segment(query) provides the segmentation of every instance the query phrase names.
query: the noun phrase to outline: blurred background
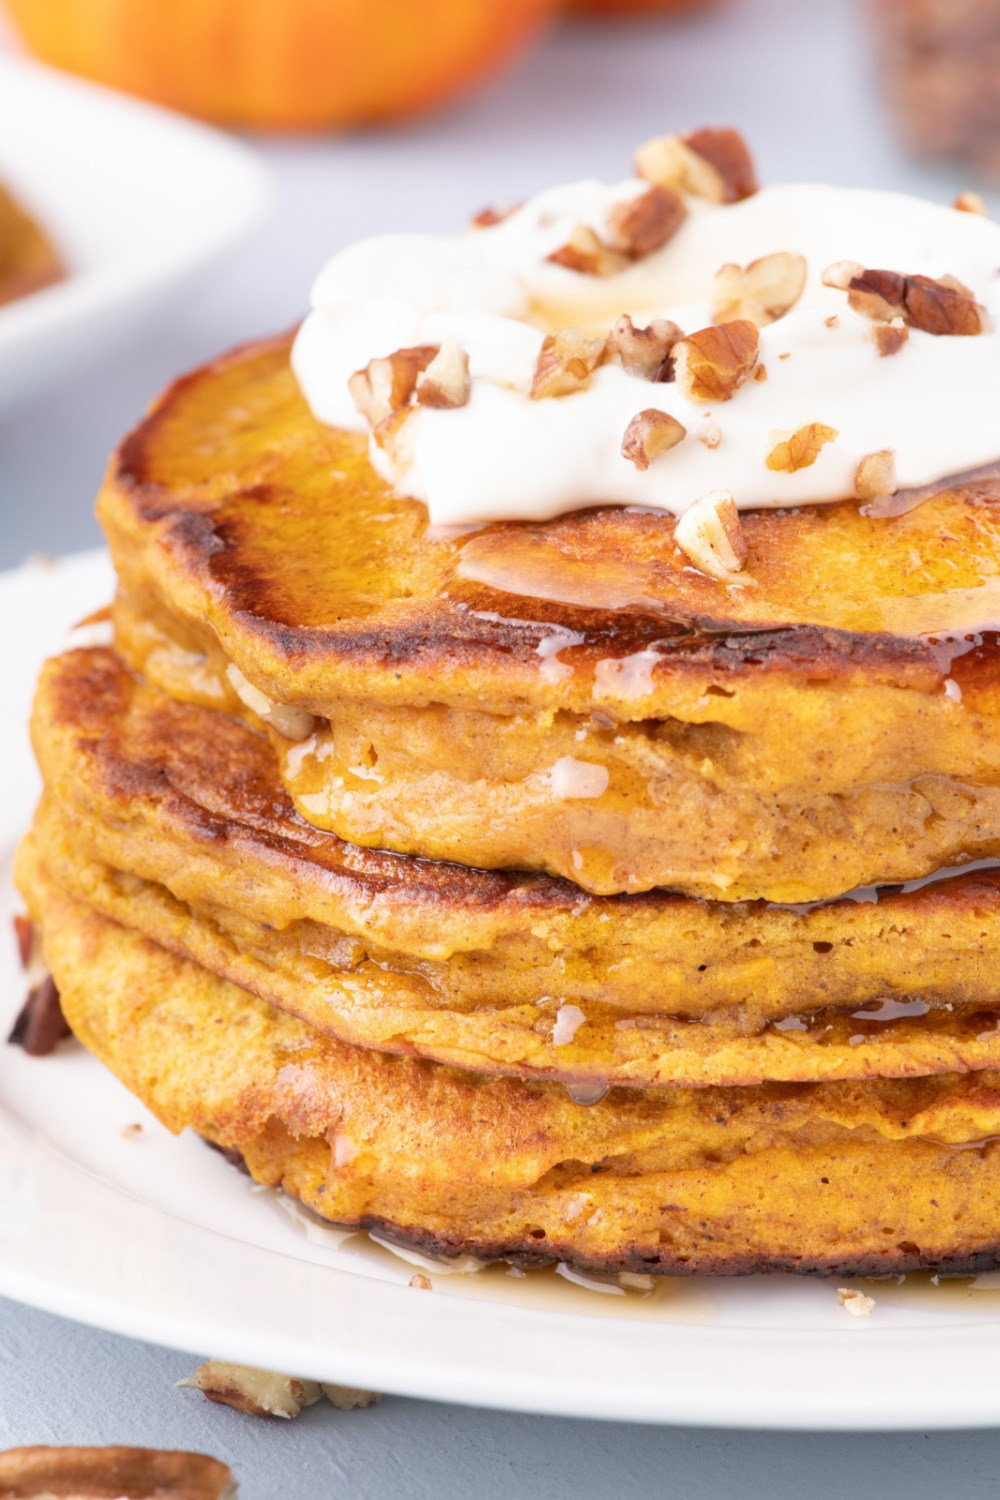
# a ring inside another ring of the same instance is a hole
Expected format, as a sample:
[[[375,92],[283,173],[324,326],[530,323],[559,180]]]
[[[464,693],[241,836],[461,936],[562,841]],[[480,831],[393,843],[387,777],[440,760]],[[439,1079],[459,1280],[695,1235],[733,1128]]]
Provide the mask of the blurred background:
[[[949,203],[960,189],[976,189],[990,201],[1000,159],[1000,0],[716,0],[682,6],[667,0],[579,0],[571,13],[557,0],[177,0],[1,0],[0,62],[27,52],[236,127],[271,177],[271,199],[250,235],[174,299],[171,309],[75,376],[53,376],[44,389],[0,410],[0,568],[41,550],[62,553],[98,543],[91,502],[111,447],[170,378],[228,345],[291,325],[303,315],[312,278],[329,254],[354,239],[384,230],[453,230],[486,204],[511,202],[552,183],[591,175],[613,180],[628,176],[633,149],[646,137],[709,123],[739,125],[757,156],[762,181],[815,179],[909,190]],[[64,130],[60,147],[76,186],[102,166]],[[0,99],[0,180],[4,174],[4,126]]]
[[[200,164],[216,184],[245,180],[240,236],[143,319],[136,316],[86,362],[60,358],[63,318],[87,338],[112,319],[115,261],[88,310],[72,300],[80,269],[66,245],[67,281],[0,307],[0,486],[0,568],[100,544],[92,504],[110,449],[169,380],[229,345],[294,324],[305,312],[312,279],[329,254],[355,239],[383,231],[457,229],[476,211],[576,177],[627,178],[634,147],[651,135],[731,123],[746,133],[764,181],[811,180],[909,190],[948,204],[964,189],[1000,208],[1000,0],[727,0],[683,6],[658,0],[579,0],[572,11],[560,0],[0,0],[0,182],[11,172],[27,206],[36,207],[30,161],[44,161],[51,178],[36,200],[58,203],[95,256],[146,232],[177,258]],[[876,1436],[747,1434],[573,1423],[389,1400],[357,1423],[314,1408],[292,1429],[181,1401],[171,1382],[190,1368],[190,1358],[80,1327],[12,1303],[0,1303],[0,1443],[120,1441],[203,1447],[237,1463],[247,1496],[454,1497],[691,1496],[698,1500],[878,1496],[891,1500],[995,1496],[998,1433]],[[264,166],[267,188],[260,197],[241,157],[217,154],[203,136],[133,130],[126,114],[74,129],[77,95],[56,107],[24,60],[31,55],[215,122]],[[44,378],[18,380],[42,346]],[[0,200],[0,273],[5,219]]]

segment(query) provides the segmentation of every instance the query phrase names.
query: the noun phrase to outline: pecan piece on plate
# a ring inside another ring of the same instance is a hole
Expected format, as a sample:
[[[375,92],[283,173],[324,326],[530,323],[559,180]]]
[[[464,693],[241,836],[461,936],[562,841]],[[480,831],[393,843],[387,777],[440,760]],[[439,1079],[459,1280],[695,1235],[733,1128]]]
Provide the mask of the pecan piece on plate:
[[[68,1038],[72,1034],[61,1008],[59,994],[51,974],[47,976],[31,989],[8,1037],[9,1044],[21,1046],[29,1056],[38,1057],[50,1055],[61,1040]]]

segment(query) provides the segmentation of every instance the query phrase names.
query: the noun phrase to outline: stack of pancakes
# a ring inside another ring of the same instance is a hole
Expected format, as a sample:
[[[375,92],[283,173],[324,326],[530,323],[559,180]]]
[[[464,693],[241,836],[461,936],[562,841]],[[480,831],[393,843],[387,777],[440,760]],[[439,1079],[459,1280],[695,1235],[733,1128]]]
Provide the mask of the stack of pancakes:
[[[1000,618],[1000,481],[967,481],[894,515],[862,515],[856,502],[744,515],[750,585],[726,588],[686,565],[667,516],[609,506],[539,523],[435,534],[420,503],[393,495],[369,468],[364,439],[317,424],[297,390],[284,340],[247,347],[180,381],[121,447],[98,505],[118,572],[113,646],[76,647],[44,667],[33,727],[46,790],[17,872],[73,1032],[175,1131],[189,1126],[331,1221],[368,1227],[431,1252],[648,1272],[964,1270],[1000,1263],[1000,998],[992,936],[1000,899],[1000,655],[983,621]]]

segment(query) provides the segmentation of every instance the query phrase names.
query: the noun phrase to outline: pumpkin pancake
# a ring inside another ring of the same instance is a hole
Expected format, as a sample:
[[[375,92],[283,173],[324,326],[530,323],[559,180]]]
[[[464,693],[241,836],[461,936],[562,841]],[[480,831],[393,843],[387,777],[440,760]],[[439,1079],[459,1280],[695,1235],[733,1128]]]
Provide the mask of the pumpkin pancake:
[[[118,451],[98,503],[121,582],[115,615],[117,645],[130,665],[174,695],[268,722],[286,779],[301,816],[356,843],[484,867],[549,870],[596,894],[663,888],[730,902],[759,897],[794,902],[835,896],[857,885],[909,880],[967,859],[1000,854],[1000,653],[1000,479],[981,476],[945,489],[899,515],[863,515],[856,502],[744,513],[744,586],[725,586],[687,566],[668,515],[611,505],[537,524],[495,523],[454,537],[430,531],[424,505],[395,495],[373,474],[363,438],[322,426],[310,415],[288,364],[287,338],[242,348],[177,382]]]
[[[919,1269],[969,1273],[999,1265],[1000,1074],[726,1089],[614,1090],[593,1106],[581,1106],[555,1084],[530,1085],[352,1047],[323,1034],[66,896],[28,850],[20,874],[69,1021],[80,1040],[174,1131],[189,1128],[244,1160],[255,1180],[283,1189],[332,1222],[377,1229],[428,1251],[532,1262],[557,1258],[588,1269],[735,1274],[775,1269],[862,1274]]]
[[[471,870],[355,848],[303,822],[282,786],[267,738],[237,719],[170,699],[131,676],[109,648],[73,649],[43,668],[32,727],[46,788],[33,833],[38,852],[60,887],[91,907],[332,1035],[359,1045],[429,1057],[458,1066],[587,1084],[754,1084],[762,1081],[901,1076],[1000,1067],[1000,1038],[992,934],[1000,904],[1000,869],[977,870],[910,890],[885,892],[803,908],[703,901],[661,893],[595,898],[551,877]]]

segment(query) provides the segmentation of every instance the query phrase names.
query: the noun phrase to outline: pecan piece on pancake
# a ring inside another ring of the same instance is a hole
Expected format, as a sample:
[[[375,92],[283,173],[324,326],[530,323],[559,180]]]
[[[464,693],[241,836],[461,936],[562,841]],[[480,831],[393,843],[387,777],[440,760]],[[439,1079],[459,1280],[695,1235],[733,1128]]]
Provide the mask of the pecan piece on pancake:
[[[888,270],[857,267],[847,263],[840,263],[823,274],[826,284],[846,289],[851,310],[875,322],[890,323],[899,317],[910,327],[938,336],[974,336],[984,332],[988,324],[986,311],[976,300],[972,291],[951,275],[936,279],[922,275],[908,275]],[[854,271],[843,286],[848,270]]]
[[[654,459],[680,443],[686,435],[686,428],[672,416],[658,409],[652,408],[640,411],[629,423],[624,435],[621,450],[623,457],[631,461],[639,471],[646,471]]]
[[[663,381],[672,373],[669,362],[672,349],[684,334],[676,323],[666,319],[655,318],[645,327],[636,327],[629,315],[623,315],[616,323],[607,339],[607,357],[611,361],[620,363],[627,372],[652,381]]]
[[[605,238],[588,224],[578,223],[573,229],[567,242],[547,255],[548,260],[573,271],[598,276],[612,275],[659,249],[674,235],[686,216],[686,207],[682,198],[674,189],[654,184],[639,194],[614,205],[607,214]]]
[[[756,325],[744,318],[710,326],[689,335],[677,342],[672,352],[675,378],[688,399],[705,402],[729,400],[751,375],[757,362],[759,349],[759,337]]]
[[[898,488],[895,472],[895,454],[893,449],[883,449],[864,456],[858,464],[855,473],[855,493],[858,499],[867,501],[894,495]]]
[[[747,318],[759,328],[779,320],[794,306],[804,292],[808,267],[804,256],[793,252],[777,252],[756,259],[744,267],[731,263],[724,264],[715,275],[713,295],[713,316],[718,323]]]
[[[686,216],[687,210],[681,195],[672,188],[654,184],[637,196],[614,205],[607,217],[608,238],[613,247],[623,252],[632,260],[640,259],[663,247],[675,233]]]
[[[793,473],[813,465],[825,445],[835,440],[838,435],[837,430],[822,423],[812,422],[796,430],[785,439],[778,442],[767,456],[766,467],[775,472]]]
[[[400,349],[388,356],[376,358],[350,376],[347,386],[357,409],[374,428],[408,403],[415,390],[419,374],[427,367],[439,352],[439,345],[426,345]]]
[[[532,400],[567,395],[586,388],[589,384],[594,371],[605,359],[607,351],[607,338],[593,338],[575,327],[545,336],[534,370],[530,393]]]
[[[415,387],[417,403],[426,407],[453,409],[467,404],[471,395],[471,384],[468,355],[452,340],[444,340],[430,363],[418,374]]]
[[[758,190],[752,157],[741,134],[732,128],[703,128],[687,134],[651,138],[637,150],[634,163],[637,176],[661,186],[678,188],[716,203],[732,203],[750,196]]]
[[[877,350],[881,357],[889,357],[899,352],[908,340],[910,332],[902,321],[897,319],[890,323],[877,323],[873,325],[872,333]]]
[[[575,225],[566,243],[554,250],[546,257],[548,261],[578,273],[599,276],[608,276],[625,269],[629,262],[628,254],[604,241],[592,227],[583,223]]]
[[[51,1055],[60,1041],[72,1035],[61,1008],[58,990],[51,975],[47,976],[31,989],[8,1037],[8,1044],[21,1046],[29,1056],[38,1057]]]
[[[699,498],[677,521],[674,534],[675,542],[700,571],[721,582],[731,581],[742,569],[747,556],[747,547],[738,512],[732,494],[724,490],[714,490]]]
[[[154,1500],[236,1500],[237,1486],[229,1466],[205,1454],[113,1446],[92,1448],[35,1446],[7,1450],[0,1454],[0,1494],[7,1500],[33,1497],[42,1500]]]
[[[483,229],[494,227],[504,222],[522,207],[522,201],[518,201],[503,208],[492,206],[485,208],[474,215],[470,222],[472,228]]]

